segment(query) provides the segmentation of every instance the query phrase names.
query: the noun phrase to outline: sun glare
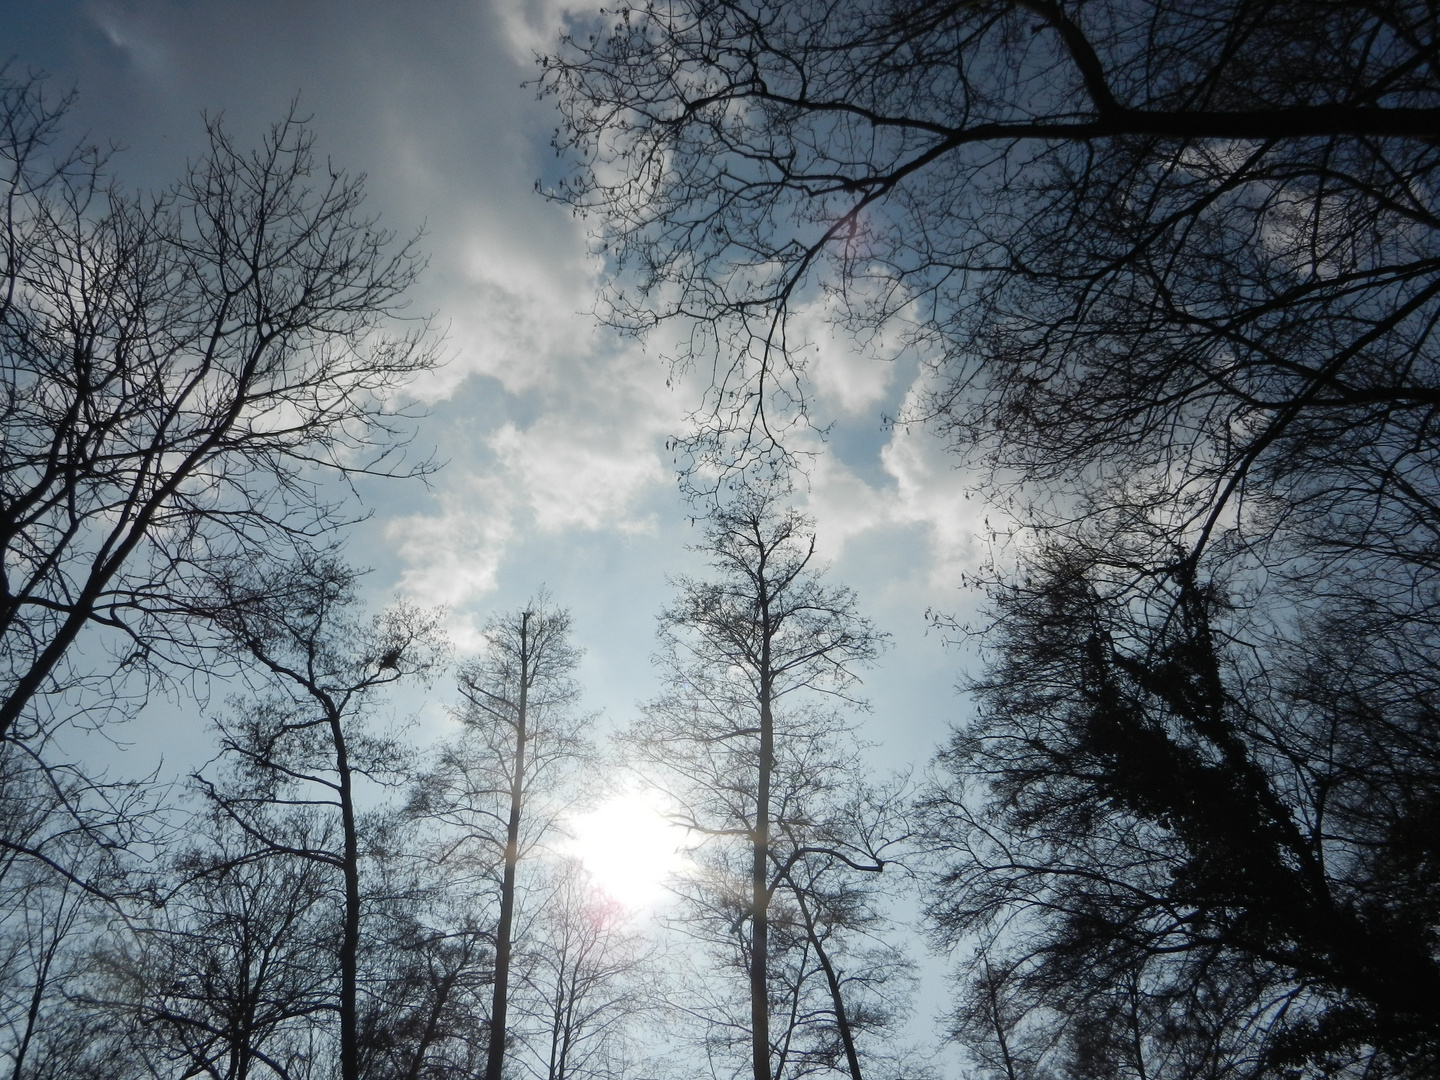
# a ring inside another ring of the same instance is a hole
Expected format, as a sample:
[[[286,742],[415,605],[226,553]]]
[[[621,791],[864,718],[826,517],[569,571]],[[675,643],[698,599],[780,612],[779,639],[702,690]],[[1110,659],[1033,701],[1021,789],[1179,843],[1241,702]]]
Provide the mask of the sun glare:
[[[571,826],[575,839],[571,850],[581,860],[597,887],[616,901],[633,910],[651,906],[665,897],[664,882],[684,866],[686,832],[666,819],[653,795],[634,792],[611,797],[587,814],[572,819]]]

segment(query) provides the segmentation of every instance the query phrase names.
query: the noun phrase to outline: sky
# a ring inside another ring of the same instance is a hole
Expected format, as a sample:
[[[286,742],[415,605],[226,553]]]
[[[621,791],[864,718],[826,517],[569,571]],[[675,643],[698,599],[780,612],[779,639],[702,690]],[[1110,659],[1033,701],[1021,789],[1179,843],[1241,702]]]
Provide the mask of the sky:
[[[241,145],[252,144],[294,102],[311,123],[320,155],[367,179],[368,207],[402,237],[420,231],[429,266],[411,297],[414,311],[433,313],[447,363],[409,390],[428,410],[416,444],[447,464],[429,483],[369,483],[360,490],[371,516],[352,536],[351,559],[369,568],[369,601],[443,605],[459,652],[474,648],[488,616],[519,607],[542,586],[572,610],[586,703],[610,726],[623,726],[659,688],[651,663],[656,615],[673,595],[671,576],[705,571],[692,546],[701,536],[679,494],[665,437],[678,432],[704,388],[682,380],[671,387],[661,343],[620,338],[591,317],[601,269],[586,245],[590,224],[536,195],[536,182],[558,175],[550,138],[558,117],[527,83],[565,13],[558,4],[475,0],[5,0],[0,5],[0,57],[79,93],[68,131],[118,148],[111,171],[127,188],[164,188],[205,150],[204,116],[219,117]],[[981,560],[982,509],[940,441],[930,431],[885,426],[914,390],[918,366],[864,355],[815,309],[798,313],[813,343],[816,419],[834,425],[796,499],[815,521],[831,580],[854,588],[861,610],[892,636],[892,647],[864,682],[874,711],[858,718],[876,770],[921,768],[968,708],[954,686],[971,658],[929,627],[927,611],[965,615],[975,598],[960,589],[961,575]],[[207,755],[207,727],[184,700],[158,704],[116,737],[130,748],[130,774],[143,775],[164,752],[163,771],[179,774]],[[444,733],[448,690],[440,684],[421,710],[418,738]],[[601,815],[594,831],[615,831]]]
[[[447,363],[410,389],[428,410],[416,443],[447,464],[429,483],[371,483],[361,490],[371,516],[352,537],[351,558],[372,569],[367,590],[378,605],[396,596],[449,609],[448,626],[463,653],[491,613],[517,608],[542,585],[573,613],[588,703],[618,725],[657,690],[651,663],[656,615],[673,594],[668,577],[704,571],[665,445],[703,389],[688,381],[669,388],[661,343],[622,339],[592,318],[600,265],[587,251],[588,223],[536,194],[536,181],[557,175],[553,106],[527,84],[566,10],[558,5],[483,0],[288,0],[8,0],[0,6],[0,55],[80,95],[67,131],[118,148],[111,170],[125,187],[164,188],[204,149],[203,116],[219,117],[241,144],[252,144],[295,100],[317,136],[317,153],[367,179],[368,207],[402,237],[420,231],[429,266],[411,297],[413,311],[433,313]],[[965,658],[928,627],[926,611],[961,612],[972,600],[959,590],[960,574],[978,560],[978,504],[965,498],[964,476],[931,432],[884,426],[911,390],[916,368],[865,356],[810,310],[817,414],[835,425],[796,500],[814,519],[831,578],[857,590],[862,611],[893,636],[893,648],[864,681],[874,711],[863,723],[883,766],[923,763],[965,709],[953,686]],[[128,733],[141,748],[169,721],[151,720],[157,730]]]

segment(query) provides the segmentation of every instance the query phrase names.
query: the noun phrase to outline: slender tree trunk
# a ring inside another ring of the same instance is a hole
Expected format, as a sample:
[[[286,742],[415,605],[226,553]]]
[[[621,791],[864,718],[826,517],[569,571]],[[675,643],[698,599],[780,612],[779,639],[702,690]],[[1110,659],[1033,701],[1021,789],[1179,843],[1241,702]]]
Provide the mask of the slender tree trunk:
[[[1000,1051],[1007,1080],[1018,1080],[1015,1064],[1011,1055],[1009,1045],[1001,1015],[999,997],[994,976],[987,957],[985,963],[985,985],[992,1022]]]
[[[547,1080],[563,1080],[565,1072],[565,1060],[568,1043],[570,1005],[573,1000],[573,987],[569,985],[569,952],[567,939],[560,949],[560,964],[556,979],[556,987],[551,1010],[552,1027],[550,1051],[547,1072]]]
[[[453,971],[444,975],[435,988],[435,997],[428,1015],[425,1027],[411,1057],[411,1062],[406,1074],[405,1080],[419,1080],[426,1056],[439,1031],[441,1017],[454,984],[466,962],[462,959]]]
[[[528,629],[529,611],[521,615],[520,696],[516,722],[516,738],[511,785],[511,799],[502,885],[500,918],[496,938],[495,979],[493,992],[490,1036],[484,1080],[501,1080],[505,1049],[508,1003],[508,988],[511,959],[519,833],[523,805],[530,663]]]
[[[839,976],[825,949],[816,929],[814,919],[804,898],[803,890],[796,887],[794,893],[800,911],[804,920],[808,938],[820,963],[827,982],[837,1026],[852,1080],[863,1080],[848,1014],[845,1009]]]
[[[562,1028],[564,1023],[563,982],[557,980],[557,989],[552,1011],[552,1025],[549,1058],[547,1065],[547,1080],[556,1080],[562,1073],[561,1054]]]
[[[347,750],[339,713],[332,709],[330,713],[330,726],[336,755],[337,787],[343,831],[343,872],[345,888],[345,900],[340,957],[340,1023],[342,1080],[360,1080],[357,995],[360,918],[360,891],[358,857],[358,834]]]
[[[60,919],[57,919],[56,933],[44,952],[44,958],[38,968],[26,1018],[23,1035],[18,1048],[15,1052],[12,1080],[21,1080],[26,1055],[37,1026],[39,1015],[45,992],[48,986],[49,974],[62,935],[59,929]]]
[[[768,858],[770,838],[770,802],[774,755],[774,738],[769,665],[770,640],[768,632],[763,637],[760,700],[760,745],[755,822],[752,857],[752,887],[751,908],[752,930],[750,979],[753,1080],[770,1080],[770,1050],[768,976]]]
[[[572,965],[568,988],[565,995],[563,1020],[561,1030],[562,1035],[558,1065],[552,1080],[567,1080],[569,1073],[568,1067],[569,1053],[577,1036],[575,1012],[576,1003],[580,996],[579,971],[580,958],[576,960],[576,964]]]

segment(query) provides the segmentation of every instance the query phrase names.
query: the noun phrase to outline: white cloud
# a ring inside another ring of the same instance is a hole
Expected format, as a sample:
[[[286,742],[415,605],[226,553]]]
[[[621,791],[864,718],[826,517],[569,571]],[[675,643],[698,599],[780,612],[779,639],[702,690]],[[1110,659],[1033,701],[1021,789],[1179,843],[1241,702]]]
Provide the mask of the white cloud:
[[[817,457],[811,472],[803,510],[816,520],[818,552],[827,562],[838,559],[849,541],[875,528],[899,521],[894,490],[870,485],[832,454],[824,453]]]
[[[387,526],[387,538],[402,565],[399,589],[421,604],[445,603],[454,610],[452,629],[463,647],[474,645],[474,611],[498,586],[503,565],[526,559],[526,540],[541,535],[608,532],[629,535],[654,531],[655,523],[642,507],[674,482],[663,439],[679,424],[679,401],[665,387],[661,365],[635,347],[609,350],[579,347],[567,355],[557,344],[552,352],[536,350],[534,378],[511,384],[524,391],[518,411],[471,435],[466,460],[455,461],[437,478],[436,511],[393,519]],[[464,408],[468,395],[486,392],[483,384],[471,383],[459,390],[454,404]]]
[[[535,55],[553,50],[557,36],[567,16],[573,13],[593,14],[594,7],[565,0],[491,0],[491,6],[502,29],[511,53],[517,59],[528,61]]]
[[[652,433],[623,423],[574,425],[572,417],[547,416],[523,431],[508,423],[489,440],[501,467],[524,497],[540,530],[554,533],[570,527],[594,531],[606,528],[635,533],[651,526],[651,522],[631,516],[631,509],[639,497],[670,482],[669,471],[657,457]]]
[[[838,560],[850,542],[880,528],[917,527],[924,531],[931,558],[924,574],[926,589],[948,589],[956,586],[961,574],[975,569],[982,558],[981,536],[985,533],[985,502],[966,488],[966,475],[940,438],[921,427],[896,426],[879,454],[884,481],[872,484],[830,452],[821,452],[814,460],[803,497],[803,510],[815,518],[820,552],[829,561]]]
[[[537,202],[526,183],[525,202],[509,210],[502,204],[471,203],[452,208],[442,226],[423,241],[432,254],[432,265],[422,279],[425,304],[441,313],[440,328],[445,332],[448,363],[415,384],[411,391],[423,401],[434,402],[453,395],[469,375],[480,374],[496,379],[509,394],[556,389],[573,377],[576,361],[605,344],[604,334],[590,313],[596,293],[596,266],[586,250],[583,228],[556,209]],[[413,166],[424,173],[423,163]]]
[[[444,606],[450,610],[449,631],[459,648],[473,650],[480,645],[479,633],[467,608],[497,587],[499,567],[516,532],[512,499],[506,489],[489,477],[470,477],[438,494],[439,513],[395,517],[388,522],[384,533],[405,567],[397,586],[399,592],[423,606]]]
[[[464,301],[454,306],[453,340],[464,343],[452,365],[455,375],[481,373],[495,378],[511,393],[558,388],[560,383],[573,377],[576,356],[590,353],[599,342],[595,320],[587,313],[595,293],[593,276],[577,265],[574,256],[546,259],[532,247],[510,247],[502,238],[480,234],[471,238],[465,264],[469,280]],[[575,237],[575,247],[580,248],[584,240]]]
[[[822,413],[853,416],[871,411],[888,396],[896,372],[893,362],[881,359],[877,349],[859,342],[838,324],[839,302],[835,297],[827,297],[805,307],[790,320],[787,332],[806,364],[811,381],[819,397],[819,405]]]
[[[110,3],[101,3],[91,7],[90,16],[112,46],[125,54],[138,71],[149,78],[167,82],[173,71],[169,51],[163,41],[130,12]]]
[[[957,459],[946,451],[943,442],[932,433],[920,428],[898,427],[881,453],[884,470],[896,480],[896,520],[923,525],[928,530],[933,558],[929,573],[930,585],[936,588],[954,588],[962,572],[975,570],[982,557],[981,538],[985,531],[985,503],[967,487],[965,473],[957,468]]]

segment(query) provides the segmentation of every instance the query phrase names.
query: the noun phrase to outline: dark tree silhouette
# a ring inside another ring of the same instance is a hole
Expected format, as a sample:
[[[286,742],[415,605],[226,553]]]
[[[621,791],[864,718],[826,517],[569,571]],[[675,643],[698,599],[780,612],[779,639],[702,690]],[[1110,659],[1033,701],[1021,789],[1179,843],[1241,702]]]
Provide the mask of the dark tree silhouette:
[[[368,840],[368,864],[374,868],[362,928],[361,973],[367,990],[359,1022],[362,1051],[362,1074],[369,1080],[438,1080],[442,1078],[473,1078],[481,1071],[488,1048],[488,1007],[493,978],[493,922],[485,894],[477,895],[466,878],[453,876],[426,856],[430,836],[403,812],[372,823]]]
[[[290,848],[323,849],[332,846],[334,826],[315,813],[295,812],[248,818],[249,826],[263,825],[264,839],[260,841],[214,807],[193,829],[190,843],[170,861],[165,902],[142,917],[131,916],[129,931],[98,950],[99,985],[91,1000],[109,1026],[128,1034],[155,1075],[203,1076],[216,1080],[248,1080],[254,1076],[295,1077],[305,1075],[317,1033],[331,1028],[335,1001],[335,965],[340,927],[329,870],[318,861],[275,858],[273,847],[282,837]]]
[[[91,704],[100,718],[124,706],[129,677],[167,659],[197,665],[194,646],[215,642],[209,617],[219,602],[214,585],[236,565],[272,564],[328,544],[327,535],[351,517],[325,477],[412,471],[396,456],[406,440],[404,415],[394,411],[394,390],[435,360],[422,322],[401,337],[384,333],[421,263],[412,245],[397,246],[362,210],[362,183],[314,161],[311,136],[294,112],[272,128],[256,151],[245,153],[212,121],[209,152],[169,192],[131,196],[106,180],[107,162],[93,150],[56,147],[70,99],[48,97],[41,82],[0,71],[0,552],[0,655],[0,739],[34,738],[37,726]],[[94,637],[81,658],[75,647],[84,633]]]
[[[397,786],[409,778],[407,749],[368,727],[378,693],[403,679],[427,679],[443,661],[446,648],[434,614],[399,605],[366,621],[355,610],[355,572],[330,557],[296,564],[283,582],[268,580],[248,588],[243,581],[232,584],[223,620],[237,650],[247,654],[260,681],[255,699],[240,702],[235,715],[219,722],[222,751],[233,769],[224,784],[196,778],[215,807],[251,838],[256,850],[245,858],[295,859],[317,863],[339,879],[336,1009],[341,1080],[358,1080],[361,1074],[360,985],[361,934],[366,896],[361,880],[364,858],[361,786],[368,782]],[[332,832],[297,843],[270,830],[278,810],[318,808],[331,816]]]
[[[968,1040],[985,1042],[1028,1015],[1032,1042],[1058,1044],[1079,1076],[1084,1058],[1154,1076],[1211,1076],[1241,1068],[1273,1076],[1298,1067],[1412,1077],[1432,1075],[1440,1060],[1440,883],[1435,870],[1439,776],[1433,676],[1393,663],[1404,641],[1391,626],[1379,641],[1346,618],[1280,644],[1237,636],[1220,591],[1201,583],[1168,581],[1142,603],[1122,567],[1117,588],[1102,558],[1082,562],[1068,546],[1040,556],[1027,567],[1027,583],[1001,594],[991,670],[976,687],[984,714],[957,735],[941,761],[945,781],[928,799],[933,832],[948,856],[934,899],[936,922],[952,943],[973,932],[990,941],[983,979],[976,980],[960,1028]]]
[[[86,990],[89,952],[113,898],[129,892],[125,871],[133,866],[122,845],[133,836],[139,807],[114,804],[119,827],[105,828],[93,813],[78,821],[70,806],[88,799],[93,785],[82,777],[56,768],[43,768],[23,752],[0,756],[0,1061],[11,1080],[65,1075],[92,1076],[97,1055],[112,1055],[117,1064],[129,1057],[119,1052],[122,1034],[97,1023],[96,1011],[71,1005]]]
[[[1415,2],[847,2],[694,2],[638,4],[571,33],[542,76],[564,113],[557,143],[575,165],[558,196],[595,215],[612,275],[605,308],[615,322],[641,332],[673,318],[700,328],[682,362],[713,365],[708,395],[682,445],[699,481],[758,459],[785,460],[784,423],[805,407],[804,353],[788,331],[791,313],[825,295],[857,333],[887,328],[932,365],[928,396],[918,408],[976,468],[964,475],[993,498],[1016,494],[1021,524],[1041,527],[1039,545],[991,577],[997,616],[979,720],[963,729],[944,760],[953,783],[970,776],[965,799],[936,796],[952,871],[936,908],[946,929],[998,927],[986,972],[968,971],[967,1028],[988,1025],[992,1061],[1016,1074],[1048,1044],[1058,1069],[1213,1075],[1235,1068],[1435,1072],[1435,878],[1428,840],[1434,833],[1436,594],[1440,523],[1435,176],[1440,103],[1434,6]]]
[[[679,600],[661,616],[662,665],[668,688],[625,737],[626,755],[646,782],[656,785],[675,802],[674,818],[702,841],[695,854],[703,870],[692,882],[677,886],[688,899],[697,933],[726,962],[743,966],[747,1014],[715,1025],[747,1040],[753,1080],[768,1080],[795,1069],[855,1066],[853,1027],[838,976],[821,990],[815,947],[842,924],[824,897],[838,867],[869,875],[880,872],[890,840],[883,828],[856,828],[843,811],[843,791],[860,770],[854,752],[844,752],[845,721],[823,705],[827,699],[858,704],[848,695],[857,681],[856,668],[874,660],[886,638],[857,612],[852,591],[821,583],[810,525],[768,489],[746,487],[710,515],[703,550],[717,570],[713,580],[679,579]],[[809,907],[792,915],[786,902]]]
[[[641,331],[667,319],[695,320],[702,331],[685,361],[715,366],[687,448],[702,464],[775,451],[786,408],[805,406],[804,355],[786,331],[792,310],[828,290],[857,329],[893,324],[937,366],[928,412],[959,444],[984,441],[997,464],[1035,478],[1071,477],[1076,461],[1109,465],[1122,475],[1170,464],[1175,473],[1162,497],[1210,532],[1247,489],[1288,481],[1314,510],[1374,506],[1430,534],[1429,488],[1410,448],[1426,436],[1436,391],[1432,336],[1437,217],[1429,194],[1440,121],[1434,13],[1425,3],[1319,1],[1258,3],[849,0],[841,3],[691,2],[626,5],[573,33],[547,62],[542,82],[562,107],[558,144],[574,166],[555,194],[596,217],[613,276],[605,307],[615,322]]]
[[[580,690],[570,676],[581,656],[570,640],[570,617],[567,611],[552,608],[543,593],[522,610],[496,617],[487,624],[485,652],[461,668],[459,686],[464,703],[456,712],[465,734],[441,750],[435,766],[416,786],[410,810],[444,826],[442,862],[463,873],[467,864],[486,891],[493,890],[498,909],[494,937],[494,974],[485,1080],[501,1080],[511,1033],[509,1015],[512,990],[519,983],[514,968],[521,889],[521,865],[553,833],[556,817],[564,802],[560,795],[567,769],[589,754],[583,730],[592,718],[575,712]]]

